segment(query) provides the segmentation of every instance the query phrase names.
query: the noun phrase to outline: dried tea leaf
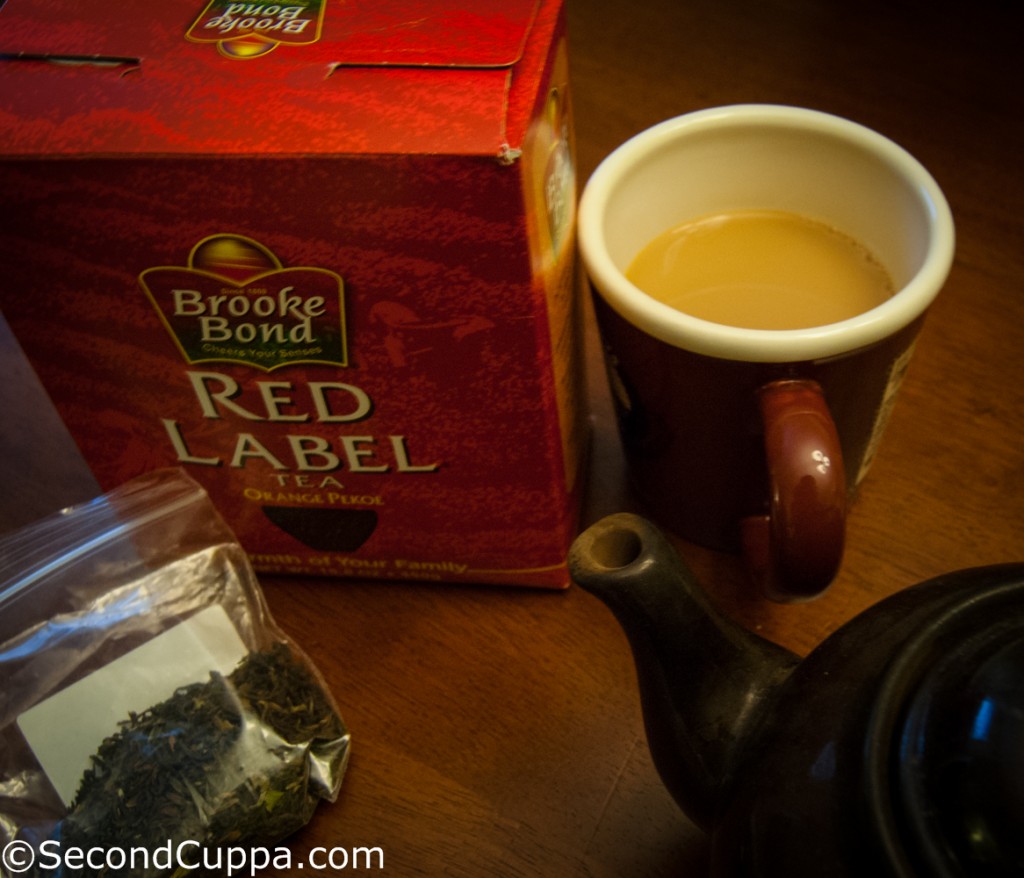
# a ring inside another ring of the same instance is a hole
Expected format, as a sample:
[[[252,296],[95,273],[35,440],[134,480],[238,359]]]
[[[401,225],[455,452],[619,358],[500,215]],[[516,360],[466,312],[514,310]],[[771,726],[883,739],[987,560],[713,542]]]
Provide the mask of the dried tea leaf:
[[[348,757],[348,733],[326,692],[308,668],[283,642],[265,651],[250,653],[228,677],[212,672],[209,681],[180,688],[171,697],[141,713],[131,713],[101,745],[83,777],[73,804],[55,831],[63,846],[115,848],[141,847],[154,851],[158,845],[192,840],[210,848],[226,844],[267,846],[306,824],[319,800],[336,794]],[[105,870],[104,877],[176,875],[174,870]]]

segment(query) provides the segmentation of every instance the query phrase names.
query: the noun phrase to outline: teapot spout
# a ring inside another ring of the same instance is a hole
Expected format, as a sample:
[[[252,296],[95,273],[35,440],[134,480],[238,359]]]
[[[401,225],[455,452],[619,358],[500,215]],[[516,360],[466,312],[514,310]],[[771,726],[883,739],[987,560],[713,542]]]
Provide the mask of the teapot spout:
[[[624,630],[631,647],[637,671],[646,734],[655,767],[676,802],[695,823],[707,829],[715,816],[724,782],[741,758],[745,739],[775,690],[795,668],[798,657],[727,619],[711,607],[689,569],[665,535],[645,518],[622,512],[599,520],[576,539],[569,553],[569,570],[574,581],[608,606]]]

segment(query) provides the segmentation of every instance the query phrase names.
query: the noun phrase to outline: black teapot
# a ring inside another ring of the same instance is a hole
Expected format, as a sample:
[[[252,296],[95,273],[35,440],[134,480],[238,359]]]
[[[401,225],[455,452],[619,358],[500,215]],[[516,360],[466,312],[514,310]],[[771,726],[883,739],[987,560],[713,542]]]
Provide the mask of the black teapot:
[[[657,771],[681,808],[710,834],[712,873],[719,876],[969,878],[1024,875],[1024,563],[958,571],[909,588],[882,601],[843,626],[803,660],[716,613],[669,540],[645,518],[618,513],[596,523],[578,537],[568,558],[573,579],[609,606],[627,634],[636,663],[648,741]]]

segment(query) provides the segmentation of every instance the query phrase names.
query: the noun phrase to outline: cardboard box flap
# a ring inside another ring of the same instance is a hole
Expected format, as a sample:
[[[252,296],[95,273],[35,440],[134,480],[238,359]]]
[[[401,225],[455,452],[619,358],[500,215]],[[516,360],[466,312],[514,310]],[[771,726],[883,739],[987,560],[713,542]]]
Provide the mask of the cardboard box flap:
[[[112,14],[111,7],[96,0],[8,0],[0,9],[0,55],[3,61],[53,59],[68,61],[104,61],[110,59],[136,59],[151,47],[153,38],[150,32],[151,17]]]
[[[537,10],[538,0],[354,0],[328,6],[327,0],[301,0],[291,3],[244,2],[179,0],[146,6],[144,14],[123,14],[105,0],[8,0],[0,9],[0,52],[7,60],[52,58],[66,61],[127,63],[134,59],[177,58],[188,52],[191,44],[213,43],[225,56],[248,60],[281,48],[301,49],[291,61],[296,64],[325,63],[350,66],[402,66],[488,68],[512,66],[519,58]]]
[[[72,155],[394,153],[502,154],[521,131],[507,120],[514,66],[523,59],[532,32],[543,21],[541,0],[363,0],[328,4],[326,0],[301,0],[293,5],[197,0],[170,0],[145,7],[144,14],[125,14],[105,0],[7,0],[0,11],[0,155]]]
[[[317,54],[332,63],[347,66],[402,66],[489,68],[513,66],[519,59],[537,9],[538,0],[387,0],[361,0],[328,9]]]

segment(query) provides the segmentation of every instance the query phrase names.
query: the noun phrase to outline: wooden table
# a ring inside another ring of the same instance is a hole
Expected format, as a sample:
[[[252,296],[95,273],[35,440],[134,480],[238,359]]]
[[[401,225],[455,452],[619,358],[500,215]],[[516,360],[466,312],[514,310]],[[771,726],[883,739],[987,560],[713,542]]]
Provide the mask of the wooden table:
[[[568,0],[580,183],[618,143],[655,122],[686,111],[735,102],[786,102],[830,111],[870,125],[908,148],[933,172],[951,202],[958,229],[957,262],[923,332],[878,458],[851,513],[845,566],[830,593],[812,604],[780,607],[750,597],[735,559],[679,543],[720,607],[771,640],[804,654],[848,618],[904,586],[952,569],[1024,558],[1024,108],[1016,4],[982,0],[972,5],[899,2],[835,3],[825,0]],[[330,683],[354,736],[352,762],[339,801],[319,809],[310,825],[289,842],[297,860],[316,847],[380,846],[388,875],[630,877],[703,874],[702,835],[676,810],[651,766],[644,739],[632,664],[624,637],[604,607],[580,589],[553,593],[494,588],[267,579],[264,587],[277,622],[308,651]],[[91,483],[61,428],[44,409],[9,336],[2,335],[0,527],[7,528],[92,494]],[[624,486],[619,452],[596,349],[590,353],[596,448],[586,519],[635,505]]]

